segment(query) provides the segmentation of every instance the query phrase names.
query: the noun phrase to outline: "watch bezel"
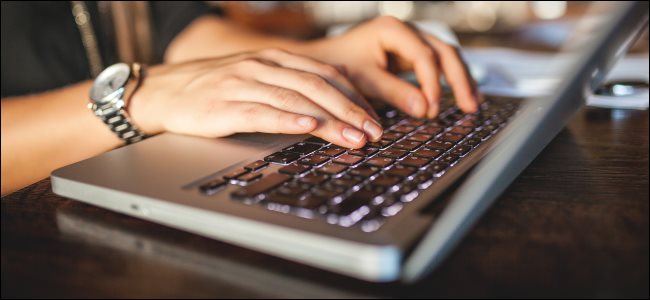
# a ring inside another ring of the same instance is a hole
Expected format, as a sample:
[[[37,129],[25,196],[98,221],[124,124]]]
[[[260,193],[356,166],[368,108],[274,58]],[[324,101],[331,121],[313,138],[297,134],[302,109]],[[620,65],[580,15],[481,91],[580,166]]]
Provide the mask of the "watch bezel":
[[[125,87],[132,75],[132,70],[130,65],[125,63],[117,63],[110,66],[100,73],[95,80],[91,88],[89,97],[93,103],[102,104],[113,102],[112,101],[117,98],[121,98],[125,91]],[[95,97],[98,92],[98,88],[107,88],[103,85],[113,77],[126,70],[127,75],[124,81],[119,88],[107,95],[100,97]]]

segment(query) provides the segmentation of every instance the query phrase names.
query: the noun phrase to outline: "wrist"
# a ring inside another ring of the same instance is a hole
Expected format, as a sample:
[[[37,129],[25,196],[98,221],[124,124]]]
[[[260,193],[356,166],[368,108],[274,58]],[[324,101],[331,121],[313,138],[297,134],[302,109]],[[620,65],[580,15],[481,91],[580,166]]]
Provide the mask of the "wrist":
[[[134,123],[147,135],[154,135],[160,133],[164,130],[161,120],[162,120],[160,108],[155,106],[152,99],[159,99],[155,94],[154,96],[155,91],[152,87],[151,76],[157,74],[159,67],[157,66],[148,68],[142,72],[142,76],[139,82],[139,87],[132,92],[128,103],[126,109]]]

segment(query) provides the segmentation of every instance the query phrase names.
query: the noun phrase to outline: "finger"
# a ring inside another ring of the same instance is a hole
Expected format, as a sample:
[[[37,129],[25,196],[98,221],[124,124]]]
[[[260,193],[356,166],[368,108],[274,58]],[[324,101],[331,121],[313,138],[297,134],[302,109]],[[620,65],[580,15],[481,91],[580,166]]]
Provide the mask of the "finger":
[[[476,112],[480,98],[476,85],[460,55],[457,48],[451,45],[444,43],[433,36],[425,33],[423,35],[427,42],[433,47],[440,57],[439,60],[446,79],[452,90],[456,99],[458,105],[464,112]]]
[[[383,132],[380,124],[376,121],[364,110],[349,99],[324,79],[316,74],[297,70],[266,65],[256,65],[252,73],[254,78],[259,81],[268,84],[299,92],[338,119],[349,124],[366,133],[370,140],[376,141],[380,139]]]
[[[339,120],[327,111],[297,91],[271,85],[262,82],[241,80],[230,82],[224,89],[216,92],[221,94],[214,95],[220,99],[226,97],[232,101],[249,102],[253,102],[260,103],[271,106],[277,109],[303,115],[313,116],[318,122],[316,129],[311,133],[328,141],[347,148],[360,148],[365,144],[367,139],[365,134],[346,123]]]
[[[343,73],[345,69],[340,66],[333,66],[308,57],[292,54],[286,51],[279,49],[267,49],[259,51],[259,55],[264,58],[273,61],[286,68],[290,68],[317,74],[326,79],[347,97],[365,110],[375,119],[379,120],[378,116],[373,108]]]
[[[406,24],[396,19],[390,18],[383,18],[382,21],[389,23],[385,26],[386,30],[380,32],[379,39],[381,46],[385,51],[396,54],[400,60],[406,61],[408,65],[412,65],[414,71],[423,93],[427,101],[428,106],[426,114],[431,117],[435,116],[438,112],[440,93],[440,85],[439,72],[435,52],[426,42],[422,40],[418,33]]]
[[[425,116],[427,108],[427,102],[421,91],[411,84],[380,68],[365,71],[363,75],[358,77],[358,84],[362,90],[366,91],[370,97],[381,99],[389,103],[404,112],[414,117],[420,118]]]

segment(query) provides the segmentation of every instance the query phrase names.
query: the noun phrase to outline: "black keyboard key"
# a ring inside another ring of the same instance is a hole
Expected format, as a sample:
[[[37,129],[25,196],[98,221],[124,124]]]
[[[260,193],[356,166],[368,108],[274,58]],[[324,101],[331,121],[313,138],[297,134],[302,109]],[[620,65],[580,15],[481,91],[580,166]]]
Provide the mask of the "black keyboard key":
[[[393,141],[393,142],[403,137],[404,135],[403,133],[395,132],[385,132],[382,136],[381,138],[386,140]]]
[[[381,194],[381,193],[375,190],[365,189],[361,189],[354,193],[340,203],[330,208],[330,212],[338,215],[345,216],[349,215],[353,212],[366,205],[368,205],[372,202],[374,198]]]
[[[344,154],[334,159],[334,162],[341,164],[350,165],[354,165],[360,162],[364,158],[359,156],[347,154]]]
[[[474,128],[478,127],[481,123],[482,122],[478,122],[475,118],[467,118],[458,123],[461,126],[474,129]]]
[[[210,195],[217,191],[220,188],[226,185],[226,181],[222,179],[216,179],[202,185],[199,187],[200,191],[206,194]]]
[[[441,162],[448,163],[446,164],[451,164],[458,160],[460,158],[458,155],[452,154],[446,154],[444,155],[438,159]]]
[[[487,130],[480,130],[474,134],[474,137],[480,138],[480,139],[484,140],[489,137],[492,133],[491,131]]]
[[[360,149],[356,149],[348,150],[348,154],[359,156],[364,156],[366,157],[374,154],[379,150],[376,148],[366,146]]]
[[[346,149],[339,146],[334,145],[330,145],[317,151],[316,154],[321,155],[332,157],[338,156],[346,151]]]
[[[239,199],[244,198],[249,198],[254,197],[258,195],[274,188],[290,180],[292,177],[282,174],[277,173],[273,173],[250,185],[241,188],[233,192],[232,196]]]
[[[347,189],[349,189],[357,185],[363,181],[363,179],[356,178],[350,175],[345,175],[341,177],[333,179],[330,182],[331,184],[343,187]]]
[[[316,169],[316,172],[328,175],[335,175],[341,173],[347,169],[348,168],[347,166],[342,164],[338,164],[330,162]]]
[[[427,158],[432,158],[432,159],[437,157],[444,152],[442,151],[444,150],[436,149],[431,149],[424,147],[423,147],[413,152],[413,156],[414,155]]]
[[[450,142],[455,143],[461,140],[464,136],[465,135],[456,134],[449,132],[445,132],[438,138],[442,141],[446,141]]]
[[[367,161],[366,160],[366,164],[367,164],[381,168],[384,168],[390,165],[394,162],[394,159],[386,157],[375,156]]]
[[[385,174],[381,174],[369,183],[372,186],[378,186],[383,187],[387,189],[389,189],[398,184],[403,180],[399,177],[389,176]]]
[[[288,184],[280,187],[275,190],[277,193],[298,198],[302,195],[309,191],[309,190],[310,189],[303,185],[299,184]]]
[[[474,147],[481,143],[481,139],[479,138],[471,137],[467,139],[463,142],[463,144],[468,145]]]
[[[426,173],[420,173],[415,176],[412,182],[415,184],[419,185],[423,184],[427,182],[433,178],[432,174],[428,173],[424,172]]]
[[[453,149],[451,152],[453,154],[461,156],[467,154],[472,148],[471,146],[461,145]]]
[[[282,195],[283,194],[272,194],[268,197],[267,201],[271,203],[276,203],[289,206],[308,209],[312,210],[317,208],[322,205],[326,202],[324,199],[320,198],[313,197],[308,195],[308,196],[300,198]]]
[[[432,159],[431,158],[427,158],[415,156],[411,155],[412,156],[407,157],[400,161],[400,165],[411,166],[417,168],[421,168],[430,163]]]
[[[419,143],[424,143],[430,140],[434,136],[425,134],[418,133],[407,137],[407,140],[412,141],[421,142]]]
[[[253,171],[258,170],[265,167],[269,165],[269,163],[265,161],[259,160],[258,161],[251,163],[245,166],[244,168],[248,170]]]
[[[391,147],[391,148],[382,151],[378,154],[381,156],[397,159],[401,158],[407,155],[409,152],[407,151]]]
[[[321,165],[331,159],[327,156],[313,154],[299,160],[298,163],[312,166],[316,166]]]
[[[437,161],[434,161],[432,164],[427,167],[426,172],[427,172],[434,175],[438,175],[445,171],[448,167],[449,165],[446,163],[441,162]]]
[[[410,118],[405,120],[400,124],[416,127],[418,127],[425,124],[427,122],[424,120]]]
[[[381,170],[380,169],[376,167],[368,165],[363,164],[353,168],[351,168],[348,174],[359,177],[364,178],[368,178],[377,173]]]
[[[423,134],[434,136],[438,134],[443,131],[443,128],[439,126],[434,124],[430,124],[418,130],[417,132]]]
[[[395,127],[390,130],[399,133],[406,134],[411,132],[416,129],[415,128],[414,126],[404,125],[399,125]]]
[[[377,142],[370,142],[366,144],[371,147],[384,149],[385,148],[389,146],[394,142],[392,141],[383,139]]]
[[[322,145],[300,142],[302,143],[297,143],[293,145],[283,149],[283,151],[288,152],[290,152],[302,154],[307,154],[315,151],[322,147],[320,146]]]
[[[300,158],[301,155],[296,153],[284,152],[277,152],[275,153],[270,155],[264,158],[265,161],[274,163],[283,164],[288,164]]]
[[[286,166],[283,167],[278,170],[281,174],[282,173],[290,175],[298,175],[306,172],[310,170],[312,167],[308,165],[304,165],[295,163],[290,165]]]
[[[417,171],[418,170],[414,168],[398,164],[393,166],[384,173],[385,174],[389,176],[393,176],[403,178],[409,177]]]
[[[436,140],[434,140],[429,142],[425,145],[427,148],[436,149],[437,149],[445,151],[453,147],[454,143]]]
[[[248,170],[242,169],[237,169],[223,176],[224,179],[234,179],[249,172]]]
[[[473,131],[473,129],[469,127],[457,126],[455,126],[449,130],[449,132],[458,134],[462,135],[466,135]]]
[[[309,143],[321,145],[326,145],[330,144],[330,143],[320,138],[316,137],[311,137],[309,138],[304,140],[305,143]]]
[[[311,194],[313,197],[320,198],[327,200],[333,199],[342,195],[347,189],[341,186],[339,186],[327,184],[327,186],[317,188],[313,189],[312,193]]]
[[[311,185],[317,185],[322,183],[328,179],[329,178],[328,176],[324,174],[309,173],[304,176],[298,179],[302,183],[303,183]]]
[[[236,178],[237,181],[245,183],[248,183],[254,180],[258,179],[262,177],[262,173],[247,173]]]
[[[422,143],[420,142],[408,140],[403,140],[393,145],[393,147],[409,151],[412,151],[419,147]]]

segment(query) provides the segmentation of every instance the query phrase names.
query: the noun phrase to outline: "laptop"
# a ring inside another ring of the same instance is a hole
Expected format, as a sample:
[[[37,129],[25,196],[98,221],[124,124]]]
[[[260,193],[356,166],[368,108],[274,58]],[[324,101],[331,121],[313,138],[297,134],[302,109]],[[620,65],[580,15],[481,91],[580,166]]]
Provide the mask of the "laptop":
[[[304,135],[239,134],[224,138],[211,139],[166,133],[56,170],[51,175],[52,189],[56,194],[111,210],[363,280],[379,282],[396,281],[413,282],[426,275],[442,261],[501,193],[564,126],[584,103],[586,94],[596,89],[614,62],[622,56],[648,23],[648,2],[612,2],[593,4],[601,14],[598,23],[587,23],[592,28],[567,50],[574,54],[572,64],[566,66],[562,81],[552,96],[530,100],[488,96],[477,113],[464,114],[455,106],[450,95],[443,99],[441,113],[436,119],[413,119],[388,106],[378,109],[385,129],[383,139],[359,149],[345,149],[317,138]],[[453,185],[458,187],[445,202],[440,197]]]

